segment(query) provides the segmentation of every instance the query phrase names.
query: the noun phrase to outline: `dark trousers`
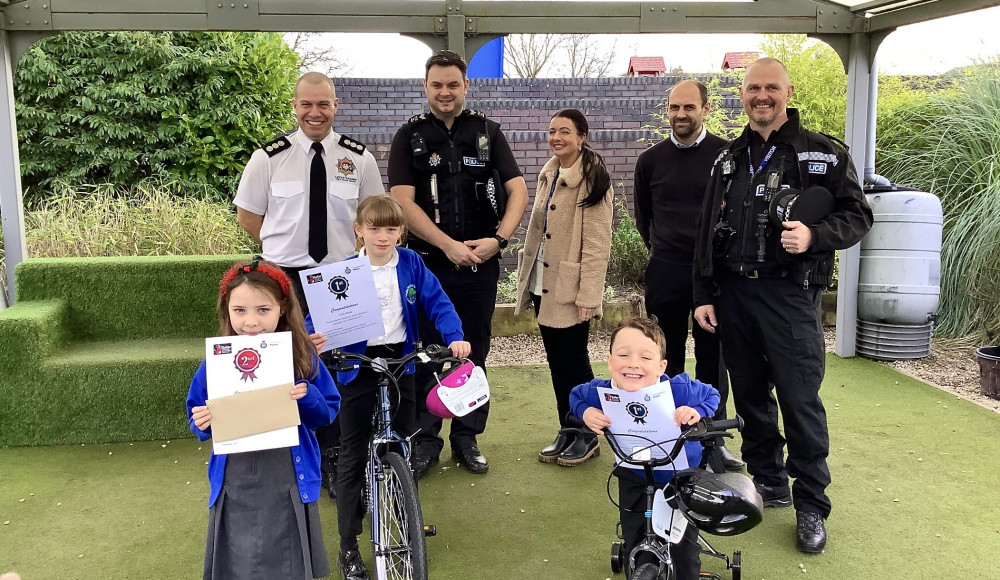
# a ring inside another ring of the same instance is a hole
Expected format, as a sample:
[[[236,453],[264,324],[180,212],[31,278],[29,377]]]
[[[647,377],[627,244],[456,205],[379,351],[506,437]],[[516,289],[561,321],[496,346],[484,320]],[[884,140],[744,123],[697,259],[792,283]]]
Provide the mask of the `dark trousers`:
[[[339,414],[341,425],[341,449],[337,466],[337,494],[338,528],[340,534],[342,550],[355,548],[362,529],[362,522],[365,510],[362,498],[367,457],[372,428],[372,419],[378,398],[377,374],[369,368],[362,368],[354,380],[340,387],[341,405]],[[416,409],[414,375],[410,374],[400,377],[398,391],[390,384],[389,394],[392,405],[392,428],[403,438],[409,437],[415,431]],[[401,358],[402,354],[402,344],[371,346],[364,351],[367,357]]]
[[[646,528],[645,510],[647,509],[646,484],[645,479],[629,472],[622,474],[622,467],[615,470],[618,477],[620,518],[626,559],[630,556],[631,550],[645,538]],[[676,571],[675,580],[697,580],[701,569],[700,550],[697,539],[698,531],[696,527],[689,523],[682,539],[678,544],[670,546],[669,552]],[[657,562],[656,558],[646,551],[636,559],[636,567],[648,562]],[[661,489],[665,484],[658,483],[656,488]]]
[[[323,473],[328,473],[333,467],[334,463],[332,458],[335,451],[340,445],[341,432],[339,419],[339,415],[331,424],[315,430],[317,440],[321,455],[321,469]],[[309,307],[304,295],[299,272],[312,267],[280,267],[288,275],[304,316],[309,315]],[[336,377],[336,370],[330,370],[332,376]],[[326,357],[321,356],[321,360]]]
[[[427,266],[438,279],[444,291],[452,302],[461,321],[465,340],[471,343],[470,361],[486,370],[485,360],[489,352],[492,327],[492,319],[495,307],[500,269],[498,256],[476,266],[476,272],[466,266],[456,270],[454,266],[428,261]],[[443,420],[427,411],[424,392],[434,379],[427,365],[418,365],[417,384],[421,394],[418,398],[418,425],[421,431],[415,436],[414,455],[437,457],[443,448],[444,442],[440,435]],[[477,445],[477,436],[483,433],[486,426],[490,404],[488,403],[465,416],[451,419],[450,442],[453,450],[461,450]],[[442,344],[442,338],[431,321],[421,314],[419,323],[421,340],[426,344]]]
[[[820,313],[820,287],[805,288],[787,278],[748,279],[733,273],[724,273],[719,280],[720,294],[715,304],[724,355],[730,373],[736,411],[744,420],[742,455],[755,482],[773,486],[787,485],[788,476],[795,478],[792,490],[795,509],[816,512],[827,518],[832,506],[825,490],[831,481],[827,461],[829,446],[826,414],[819,392],[825,369],[825,352]],[[783,419],[784,437],[778,427],[778,408]],[[783,457],[787,438],[787,468]]]
[[[728,379],[720,358],[719,337],[704,330],[693,319],[693,301],[692,266],[665,262],[654,258],[650,260],[645,277],[645,303],[647,314],[655,315],[666,339],[667,375],[673,377],[685,371],[686,342],[690,325],[695,347],[695,378],[700,382],[712,385],[721,393],[719,407],[712,419],[721,420],[727,418],[726,407],[729,395]]]
[[[566,328],[556,328],[538,324],[549,367],[555,396],[557,413],[560,427],[577,426],[567,424],[566,418],[570,411],[569,396],[574,387],[593,380],[594,376],[590,362],[588,347],[590,321],[588,320]],[[536,295],[531,295],[537,318],[542,298]]]

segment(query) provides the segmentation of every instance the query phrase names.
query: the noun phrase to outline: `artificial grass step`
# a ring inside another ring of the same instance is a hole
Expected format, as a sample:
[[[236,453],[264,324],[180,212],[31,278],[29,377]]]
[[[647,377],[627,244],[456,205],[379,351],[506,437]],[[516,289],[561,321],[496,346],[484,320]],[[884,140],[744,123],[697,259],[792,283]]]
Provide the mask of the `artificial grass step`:
[[[43,367],[50,367],[80,365],[122,364],[134,363],[141,364],[154,362],[193,361],[197,364],[204,356],[204,337],[196,338],[152,339],[140,339],[121,341],[107,341],[81,342],[63,347],[42,362]]]

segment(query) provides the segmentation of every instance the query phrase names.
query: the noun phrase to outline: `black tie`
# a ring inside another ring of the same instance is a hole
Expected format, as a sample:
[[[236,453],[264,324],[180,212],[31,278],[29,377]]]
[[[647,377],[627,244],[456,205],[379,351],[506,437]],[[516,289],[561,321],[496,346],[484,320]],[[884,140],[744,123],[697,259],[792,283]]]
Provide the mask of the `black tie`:
[[[328,252],[327,245],[327,180],[325,164],[323,158],[324,149],[321,143],[313,141],[312,148],[315,153],[311,162],[310,173],[310,191],[308,243],[308,253],[318,264],[325,258]]]

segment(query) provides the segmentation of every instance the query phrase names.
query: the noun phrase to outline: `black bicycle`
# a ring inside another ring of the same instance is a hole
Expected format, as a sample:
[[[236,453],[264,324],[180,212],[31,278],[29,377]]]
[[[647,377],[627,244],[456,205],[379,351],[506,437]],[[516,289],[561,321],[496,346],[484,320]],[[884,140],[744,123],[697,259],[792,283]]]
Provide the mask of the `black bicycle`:
[[[612,543],[611,568],[614,573],[625,571],[629,580],[675,580],[675,568],[669,553],[669,531],[662,536],[654,527],[654,510],[672,508],[700,530],[698,540],[704,554],[724,561],[734,580],[741,580],[741,551],[734,551],[732,558],[714,549],[701,532],[725,536],[741,534],[756,526],[762,520],[763,503],[751,480],[744,475],[736,473],[713,473],[700,468],[691,468],[678,471],[662,491],[655,488],[654,467],[672,465],[683,451],[686,441],[712,441],[719,437],[733,437],[727,430],[742,430],[743,420],[736,418],[719,422],[705,417],[674,440],[655,442],[638,435],[615,434],[605,429],[605,436],[611,449],[620,460],[643,469],[646,480],[645,538],[628,553],[624,555],[624,542]],[[635,567],[636,558],[644,552],[652,554],[657,560]],[[623,451],[619,439],[636,440],[631,453]],[[699,577],[720,580],[720,575],[710,572],[701,572]],[[661,493],[665,501],[657,501],[657,493]]]
[[[362,354],[348,353],[338,350],[330,351],[331,366],[337,370],[351,370],[353,361],[369,367],[379,375],[377,402],[373,415],[373,427],[369,447],[364,496],[371,524],[370,528],[374,559],[374,576],[376,580],[428,580],[428,569],[425,537],[436,534],[434,526],[424,524],[417,488],[409,462],[410,441],[394,431],[391,424],[392,408],[389,392],[390,385],[398,388],[398,381],[404,372],[407,364],[416,359],[424,363],[454,362],[449,348],[437,345],[422,347],[418,342],[415,351],[400,359],[370,358]]]

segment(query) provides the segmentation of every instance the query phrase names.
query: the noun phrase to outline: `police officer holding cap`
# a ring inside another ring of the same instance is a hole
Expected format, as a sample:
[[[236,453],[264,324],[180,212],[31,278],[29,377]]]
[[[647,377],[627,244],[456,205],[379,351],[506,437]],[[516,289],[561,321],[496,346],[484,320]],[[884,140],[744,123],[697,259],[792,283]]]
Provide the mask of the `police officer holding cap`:
[[[824,522],[831,512],[831,501],[824,491],[831,481],[827,461],[829,442],[825,409],[818,393],[826,366],[819,297],[832,278],[835,251],[857,244],[872,226],[872,213],[861,190],[854,165],[845,148],[829,137],[801,128],[797,109],[785,107],[794,92],[785,65],[776,59],[763,58],[748,67],[739,94],[750,124],[717,158],[701,214],[694,268],[695,319],[703,329],[720,334],[722,352],[728,366],[736,411],[744,420],[742,456],[767,507],[796,506],[796,543],[799,551],[821,553],[827,538]],[[812,204],[814,196],[833,198],[823,212],[794,221],[790,203],[824,207],[824,200]],[[780,197],[784,206],[772,212],[772,201]],[[783,418],[784,437],[777,424],[779,407]],[[783,216],[787,209],[788,220],[772,222],[772,215]],[[790,188],[801,191],[797,196],[784,195]],[[789,493],[789,476],[796,478]],[[783,450],[787,439],[787,466]]]
[[[391,145],[388,167],[390,194],[402,205],[410,233],[407,246],[421,254],[428,268],[436,275],[461,319],[465,337],[472,345],[471,361],[484,368],[490,344],[491,326],[500,272],[499,255],[520,222],[527,205],[527,186],[498,123],[475,111],[464,108],[469,84],[466,61],[455,52],[444,50],[434,54],[426,61],[424,86],[431,112],[414,116],[397,131]],[[485,430],[489,404],[464,417],[452,419],[450,438],[453,458],[472,473],[484,474],[489,464],[478,448],[477,436]],[[414,438],[413,468],[418,478],[424,476],[439,460],[444,441],[439,435],[443,421],[423,408],[417,420],[421,429]],[[441,343],[431,323],[420,325],[423,342]]]

